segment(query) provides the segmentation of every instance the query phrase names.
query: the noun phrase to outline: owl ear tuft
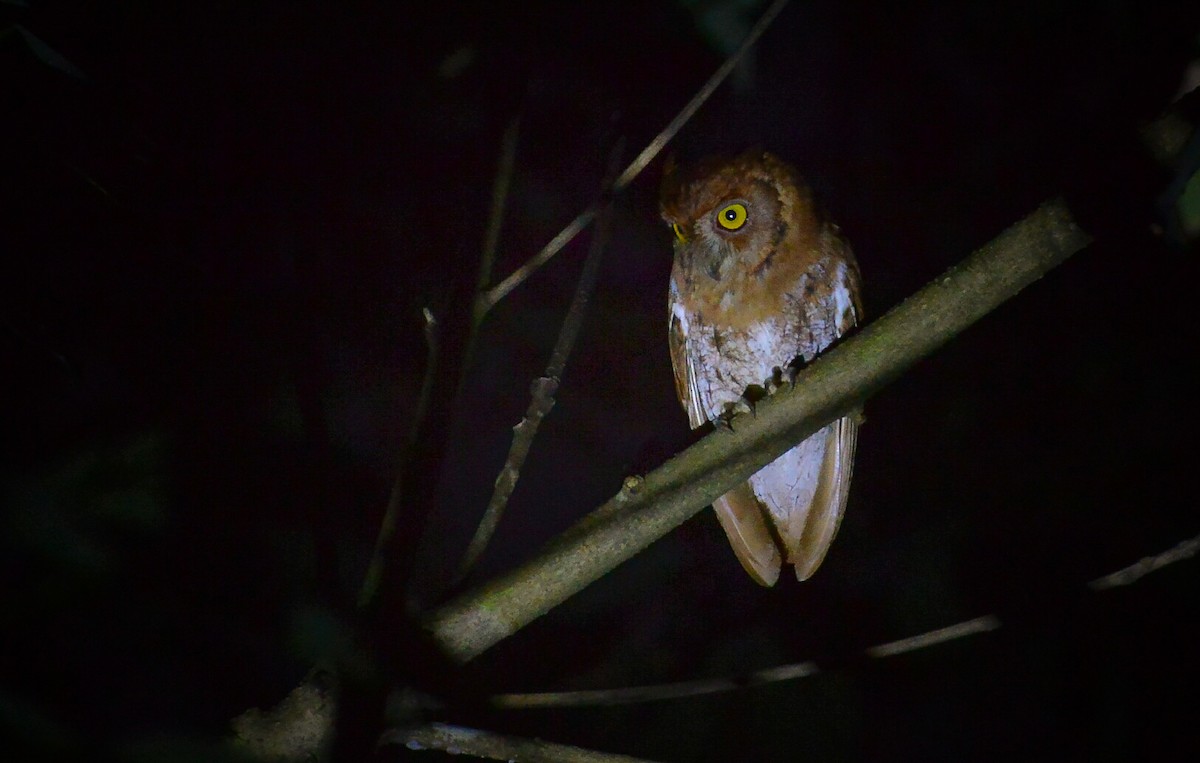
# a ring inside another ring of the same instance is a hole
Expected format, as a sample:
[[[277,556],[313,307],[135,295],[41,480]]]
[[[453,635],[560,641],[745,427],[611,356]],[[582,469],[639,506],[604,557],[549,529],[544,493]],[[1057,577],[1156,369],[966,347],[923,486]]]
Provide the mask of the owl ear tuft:
[[[678,212],[676,206],[678,198],[681,192],[680,183],[681,179],[675,150],[665,157],[659,190],[660,194],[660,211],[664,219],[670,223],[674,223]]]

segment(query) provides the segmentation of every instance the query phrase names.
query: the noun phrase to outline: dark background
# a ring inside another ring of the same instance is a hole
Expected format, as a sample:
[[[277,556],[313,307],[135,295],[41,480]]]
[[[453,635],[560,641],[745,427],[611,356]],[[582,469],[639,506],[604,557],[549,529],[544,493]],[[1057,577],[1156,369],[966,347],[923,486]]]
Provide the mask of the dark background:
[[[610,147],[623,135],[629,159],[676,113],[739,41],[763,3],[170,3],[35,1],[3,4],[3,222],[0,226],[0,374],[5,381],[2,433],[0,736],[19,758],[82,754],[148,761],[203,754],[245,708],[274,705],[318,662],[345,651],[352,604],[398,464],[424,366],[421,308],[450,309],[455,278],[474,278],[503,127],[522,115],[517,164],[496,271],[502,277],[535,252],[596,195]],[[1066,192],[1099,240],[881,393],[867,408],[848,513],[827,561],[813,581],[760,589],[742,572],[708,511],[475,662],[463,680],[483,692],[603,688],[721,676],[814,658],[830,668],[814,678],[703,698],[606,709],[492,713],[471,720],[494,730],[663,760],[1001,758],[1127,760],[1194,746],[1198,579],[1194,562],[1175,565],[1128,589],[1089,595],[1085,582],[1196,535],[1191,385],[1181,369],[1194,348],[1195,249],[1152,235],[1152,192],[1167,181],[1132,150],[1132,127],[1169,105],[1197,53],[1198,13],[1130,2],[894,4],[794,2],[672,146],[682,159],[762,145],[797,163],[856,247],[869,316],[877,316],[1049,197]],[[480,574],[513,566],[688,438],[674,394],[664,333],[671,232],[657,218],[658,161],[620,198],[597,293],[559,393]],[[490,313],[454,417],[447,458],[416,583],[431,600],[469,538],[568,303],[586,246],[585,234]],[[884,661],[855,659],[863,648],[991,612],[1001,615],[1002,630]],[[70,62],[50,67],[15,22]]]

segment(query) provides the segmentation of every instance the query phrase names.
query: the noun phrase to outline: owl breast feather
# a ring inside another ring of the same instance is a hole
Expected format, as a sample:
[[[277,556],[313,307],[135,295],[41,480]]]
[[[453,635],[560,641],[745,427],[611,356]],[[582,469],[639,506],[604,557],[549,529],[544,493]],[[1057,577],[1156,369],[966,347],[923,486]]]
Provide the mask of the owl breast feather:
[[[846,265],[824,260],[803,275],[781,300],[784,310],[739,328],[712,321],[701,311],[689,309],[686,300],[678,300],[678,292],[672,288],[672,314],[683,333],[693,395],[689,396],[700,408],[692,413],[694,426],[722,415],[728,405],[736,403],[751,385],[764,385],[775,376],[776,369],[783,370],[797,360],[809,362],[854,324],[854,308],[846,280]]]

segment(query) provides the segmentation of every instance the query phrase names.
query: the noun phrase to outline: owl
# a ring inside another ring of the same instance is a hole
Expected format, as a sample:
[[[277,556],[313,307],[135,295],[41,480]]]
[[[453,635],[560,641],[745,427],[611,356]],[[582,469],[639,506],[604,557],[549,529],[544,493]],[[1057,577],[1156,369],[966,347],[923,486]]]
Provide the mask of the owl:
[[[683,172],[668,165],[662,184],[661,213],[674,232],[674,259],[669,288],[669,344],[677,393],[694,429],[710,421],[720,422],[733,410],[791,379],[797,370],[862,320],[858,266],[838,227],[824,218],[816,208],[811,190],[791,166],[770,153],[757,151],[730,158],[710,158]],[[794,566],[798,580],[810,578],[820,564],[837,531],[846,503],[857,437],[857,418],[848,415],[818,431],[715,501],[713,507],[739,561],[756,582],[774,586],[784,561]]]

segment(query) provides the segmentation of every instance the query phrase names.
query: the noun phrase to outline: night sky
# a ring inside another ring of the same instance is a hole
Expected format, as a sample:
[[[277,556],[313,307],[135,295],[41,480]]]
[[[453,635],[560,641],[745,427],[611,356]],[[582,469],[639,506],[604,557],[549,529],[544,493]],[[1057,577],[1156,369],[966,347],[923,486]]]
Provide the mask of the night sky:
[[[209,760],[233,716],[276,703],[314,667],[344,660],[352,644],[445,705],[425,717],[662,761],[1145,758],[1195,744],[1198,562],[1179,562],[1126,589],[1090,594],[1086,582],[1197,535],[1192,377],[1183,370],[1195,342],[1196,244],[1173,234],[1156,200],[1172,178],[1139,151],[1135,129],[1170,105],[1200,54],[1200,7],[1132,2],[893,4],[793,0],[738,70],[668,147],[681,162],[763,146],[796,164],[853,245],[862,270],[867,319],[878,316],[1049,198],[1063,194],[1097,242],[925,360],[867,404],[847,514],[827,560],[813,580],[761,589],[743,573],[709,510],[462,670],[417,669],[395,609],[364,622],[353,606],[412,424],[426,358],[422,308],[447,325],[447,353],[477,270],[503,131],[519,115],[519,146],[494,274],[508,275],[597,197],[615,144],[631,160],[712,74],[765,7],[764,2],[296,3],[5,2],[0,5],[3,98],[0,355],[6,390],[0,427],[0,562],[5,584],[0,660],[0,742],[18,759]],[[690,441],[670,376],[665,306],[672,237],[656,210],[661,157],[618,197],[596,293],[556,398],[476,581],[512,567],[616,492],[627,474],[651,469]],[[434,383],[439,431],[416,449],[442,468],[416,489],[428,517],[407,593],[427,606],[438,601],[484,507],[535,378],[543,372],[587,250],[589,230],[488,314],[458,393],[453,361]],[[492,711],[471,703],[492,693],[606,688],[726,676],[811,659],[826,668],[816,677],[694,699],[556,711]],[[863,648],[994,612],[1002,629],[885,661],[861,659]]]

